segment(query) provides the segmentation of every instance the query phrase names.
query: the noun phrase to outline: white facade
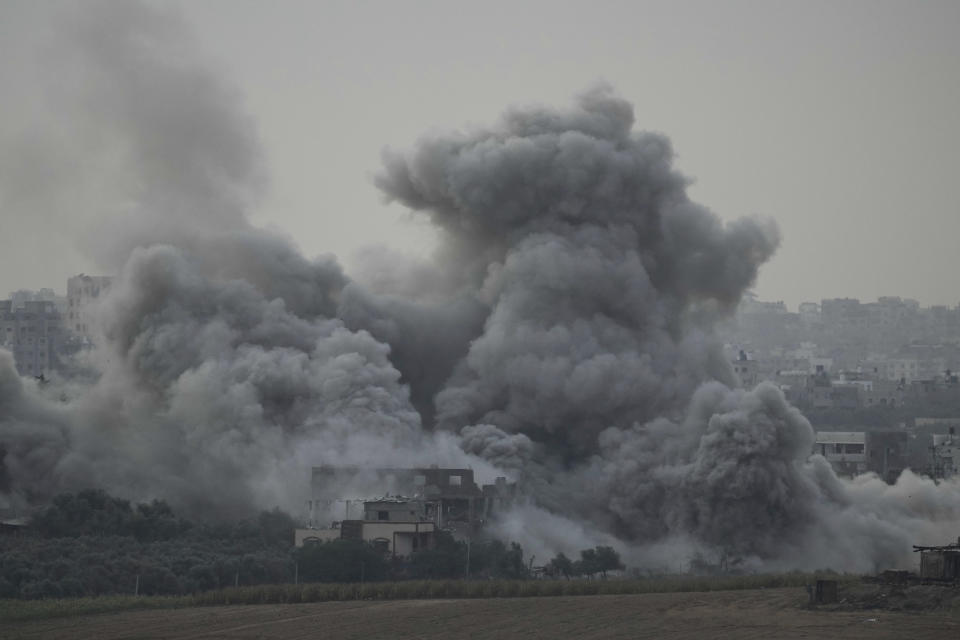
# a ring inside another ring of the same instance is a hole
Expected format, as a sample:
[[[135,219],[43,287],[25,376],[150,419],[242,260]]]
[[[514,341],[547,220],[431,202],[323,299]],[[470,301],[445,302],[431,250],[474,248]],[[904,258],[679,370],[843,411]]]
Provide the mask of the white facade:
[[[817,432],[813,453],[822,455],[838,472],[851,475],[857,475],[867,471],[866,432]]]
[[[902,380],[908,383],[920,378],[920,364],[917,359],[909,358],[903,359],[889,359],[881,362],[879,368],[879,372],[884,379],[897,381]]]
[[[340,537],[341,532],[339,528],[330,528],[318,529],[310,528],[302,529],[298,528],[294,530],[295,536],[295,547],[301,547],[306,543],[322,543],[341,538]]]
[[[360,529],[359,538],[370,543],[395,556],[408,556],[420,549],[422,544],[426,546],[436,529],[433,522],[362,521],[354,523]],[[343,522],[339,527],[320,529],[295,529],[295,546],[300,547],[308,543],[319,543],[326,542],[344,537]]]
[[[112,278],[108,276],[92,276],[81,274],[68,279],[67,286],[67,309],[64,323],[70,332],[91,342],[95,339],[96,335],[94,310],[96,302],[108,291],[112,283]]]

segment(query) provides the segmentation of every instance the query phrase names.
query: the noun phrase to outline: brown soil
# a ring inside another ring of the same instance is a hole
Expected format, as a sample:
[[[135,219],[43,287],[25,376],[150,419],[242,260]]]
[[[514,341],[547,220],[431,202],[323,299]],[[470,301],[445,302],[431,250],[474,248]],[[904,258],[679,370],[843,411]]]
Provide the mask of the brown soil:
[[[924,614],[882,610],[843,609],[860,605],[849,603],[809,609],[804,588],[724,592],[502,599],[339,602],[293,605],[230,606],[156,611],[141,611],[9,624],[0,629],[0,637],[31,639],[193,639],[208,638],[296,640],[302,638],[356,639],[387,638],[505,640],[511,638],[558,638],[566,636],[580,640],[599,638],[819,638],[862,639],[908,638],[912,640],[960,638],[960,617],[941,610]]]

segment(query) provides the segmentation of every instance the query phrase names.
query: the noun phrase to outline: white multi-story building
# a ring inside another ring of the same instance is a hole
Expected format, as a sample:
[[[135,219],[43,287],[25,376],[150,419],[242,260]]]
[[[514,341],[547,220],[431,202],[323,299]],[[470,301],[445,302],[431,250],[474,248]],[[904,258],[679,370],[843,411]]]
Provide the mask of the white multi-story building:
[[[850,476],[858,475],[867,471],[866,432],[817,432],[815,445],[813,453],[822,455],[838,473]]]
[[[820,305],[815,302],[803,302],[798,306],[798,311],[801,322],[808,325],[817,324],[821,322],[821,314]]]
[[[93,309],[100,297],[108,291],[112,283],[112,277],[106,276],[92,276],[81,274],[68,279],[67,286],[67,309],[64,321],[67,329],[75,335],[81,337],[91,343],[96,337]]]
[[[914,358],[898,358],[881,361],[879,364],[879,373],[885,379],[898,381],[902,380],[908,383],[920,378],[920,362]]]

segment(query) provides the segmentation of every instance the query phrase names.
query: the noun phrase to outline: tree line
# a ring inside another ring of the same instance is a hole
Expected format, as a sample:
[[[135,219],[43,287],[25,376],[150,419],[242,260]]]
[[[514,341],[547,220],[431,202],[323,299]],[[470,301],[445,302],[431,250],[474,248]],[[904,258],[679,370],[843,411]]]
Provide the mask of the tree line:
[[[492,540],[474,541],[469,545],[440,530],[432,548],[419,550],[407,558],[392,558],[364,541],[341,539],[295,548],[293,542],[294,518],[279,510],[261,512],[258,516],[230,523],[199,523],[179,516],[162,500],[136,505],[98,490],[87,490],[58,496],[33,519],[28,530],[21,535],[0,537],[0,598],[39,598],[125,594],[168,595],[195,593],[231,586],[315,582],[349,582],[438,579],[527,579],[534,573],[519,544]],[[580,559],[573,562],[560,553],[543,570],[547,576],[559,578],[600,575],[623,567],[616,552],[608,546],[581,551]]]

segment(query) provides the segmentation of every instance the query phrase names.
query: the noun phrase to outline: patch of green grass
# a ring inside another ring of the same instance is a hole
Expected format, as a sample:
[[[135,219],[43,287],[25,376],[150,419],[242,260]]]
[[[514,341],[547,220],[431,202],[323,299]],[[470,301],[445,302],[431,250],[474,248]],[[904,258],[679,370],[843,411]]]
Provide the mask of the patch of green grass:
[[[0,599],[0,622],[8,622],[67,617],[141,609],[161,609],[194,606],[193,596],[106,596],[102,597],[87,597],[56,599],[24,600]]]
[[[644,594],[649,593],[694,592],[791,587],[798,587],[813,582],[818,576],[813,574],[792,573],[736,576],[699,577],[695,576],[666,576],[637,579],[583,580],[433,580],[355,584],[320,583],[265,585],[229,588],[181,596],[132,596],[31,600],[0,600],[0,622],[21,621],[133,610],[247,604],[277,604],[358,600],[430,599]],[[859,580],[858,576],[841,576],[833,574],[828,578],[843,581]]]

